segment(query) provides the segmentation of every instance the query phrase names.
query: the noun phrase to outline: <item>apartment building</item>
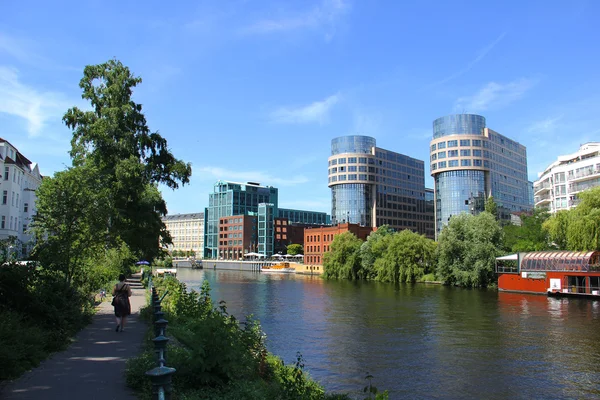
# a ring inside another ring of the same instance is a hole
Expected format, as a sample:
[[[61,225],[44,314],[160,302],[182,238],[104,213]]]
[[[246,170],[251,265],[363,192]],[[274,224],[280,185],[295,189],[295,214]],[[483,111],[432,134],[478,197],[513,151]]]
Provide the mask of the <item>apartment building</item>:
[[[162,220],[170,234],[172,239],[172,244],[168,246],[168,251],[194,251],[197,258],[202,258],[204,245],[204,213],[175,214],[164,216]]]
[[[600,142],[592,142],[581,145],[578,151],[574,153],[560,156],[542,172],[538,174],[538,179],[534,183],[534,198],[535,206],[546,208],[552,213],[573,208],[579,203],[578,194],[583,191],[600,185]]]

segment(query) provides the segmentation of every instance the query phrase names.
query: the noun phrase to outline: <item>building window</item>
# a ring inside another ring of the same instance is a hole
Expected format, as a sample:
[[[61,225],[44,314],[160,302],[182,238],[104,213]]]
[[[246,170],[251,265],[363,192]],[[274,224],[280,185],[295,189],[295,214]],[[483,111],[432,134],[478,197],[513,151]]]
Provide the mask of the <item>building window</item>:
[[[461,149],[460,151],[460,155],[462,156],[466,156],[470,157],[471,155],[471,150],[469,149]]]
[[[445,149],[446,147],[446,142],[440,142],[440,144],[439,142],[437,146],[439,151],[440,148],[441,149]]]
[[[338,164],[346,164],[346,158],[339,158],[338,160]]]
[[[458,147],[458,141],[456,140],[450,140],[447,142],[448,144],[449,149],[451,147]]]
[[[476,157],[481,157],[482,155],[482,151],[478,149],[474,149],[473,152],[473,156]]]
[[[431,145],[431,151],[435,151],[436,149],[436,144],[432,144],[434,145]]]
[[[472,142],[472,146],[479,147],[483,146],[482,145],[482,144],[481,140],[477,140],[475,138]]]
[[[8,193],[5,189],[5,191],[3,191],[2,204],[5,205],[7,204],[7,198]]]
[[[447,165],[446,161],[442,161],[438,163],[438,168],[446,168]]]
[[[357,163],[357,158],[355,157],[349,157],[348,159],[348,163]]]
[[[27,229],[27,225],[25,224],[23,224],[23,233],[26,233]]]
[[[473,165],[476,166],[482,166],[482,160],[480,159],[474,159],[473,161]]]
[[[449,150],[448,153],[448,157],[458,157],[458,150]]]
[[[444,151],[442,151],[438,153],[437,154],[438,159],[441,159],[446,158],[446,152]]]
[[[4,180],[8,180],[9,178],[9,173],[10,169],[9,167],[5,167],[4,176]]]
[[[448,162],[448,166],[451,167],[457,167],[458,165],[458,160],[451,160]]]
[[[6,222],[6,218],[7,217],[3,216],[2,215],[0,225],[0,229],[5,229]]]
[[[469,159],[462,159],[461,162],[461,166],[471,166],[471,160]]]

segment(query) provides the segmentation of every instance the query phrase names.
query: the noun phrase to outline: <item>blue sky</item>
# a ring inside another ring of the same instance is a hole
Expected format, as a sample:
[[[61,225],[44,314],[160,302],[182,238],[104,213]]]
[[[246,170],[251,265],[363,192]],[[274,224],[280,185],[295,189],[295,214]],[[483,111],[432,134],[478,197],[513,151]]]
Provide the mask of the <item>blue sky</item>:
[[[330,191],[327,186],[327,162],[332,137],[360,134],[376,137],[378,146],[426,161],[426,186],[433,186],[428,167],[428,148],[434,118],[457,112],[477,113],[486,116],[488,127],[527,145],[530,180],[561,154],[575,152],[581,143],[600,140],[600,85],[597,18],[600,13],[600,3],[593,1],[396,1],[320,0],[288,1],[194,1],[184,2],[68,1],[48,2],[23,0],[3,3],[0,21],[0,136],[12,142],[48,176],[68,165],[71,133],[60,121],[65,111],[73,105],[83,106],[78,85],[84,66],[118,58],[144,80],[134,94],[134,100],[143,104],[150,128],[166,137],[175,156],[193,164],[191,184],[176,191],[163,190],[170,213],[203,211],[216,180],[255,181],[279,188],[281,207],[330,212]]]

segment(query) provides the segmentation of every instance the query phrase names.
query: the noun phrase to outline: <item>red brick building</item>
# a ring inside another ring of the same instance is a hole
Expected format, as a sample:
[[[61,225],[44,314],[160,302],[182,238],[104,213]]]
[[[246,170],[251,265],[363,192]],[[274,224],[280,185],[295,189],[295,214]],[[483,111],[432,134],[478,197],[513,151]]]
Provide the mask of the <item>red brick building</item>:
[[[350,231],[361,240],[366,240],[370,233],[377,229],[356,224],[345,223],[329,227],[309,228],[304,228],[304,264],[311,264],[322,265],[324,253],[330,250],[331,243],[336,235]]]
[[[219,219],[219,241],[218,248],[219,258],[223,259],[238,260],[242,260],[244,252],[255,252],[257,248],[258,237],[257,234],[257,216],[238,215],[237,216],[225,217]]]

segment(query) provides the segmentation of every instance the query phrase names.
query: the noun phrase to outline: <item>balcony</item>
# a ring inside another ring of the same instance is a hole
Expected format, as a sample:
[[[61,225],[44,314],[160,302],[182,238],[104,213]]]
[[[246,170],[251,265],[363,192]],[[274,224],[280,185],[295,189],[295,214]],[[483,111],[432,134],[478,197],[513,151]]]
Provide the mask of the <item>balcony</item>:
[[[568,176],[567,180],[571,182],[572,181],[581,181],[592,178],[600,176],[600,169],[596,168],[590,168],[584,170]]]
[[[581,200],[578,198],[573,199],[569,200],[568,205],[570,207],[575,207],[580,204]]]
[[[548,195],[546,196],[535,196],[534,198],[534,202],[536,207],[545,207],[549,206],[552,202],[552,196]]]
[[[600,177],[590,182],[585,182],[573,183],[569,185],[569,193],[571,194],[578,193],[585,190],[595,187],[600,186]]]
[[[534,194],[540,194],[546,191],[549,191],[552,187],[552,183],[551,185],[550,181],[544,181],[544,182],[534,187]]]

